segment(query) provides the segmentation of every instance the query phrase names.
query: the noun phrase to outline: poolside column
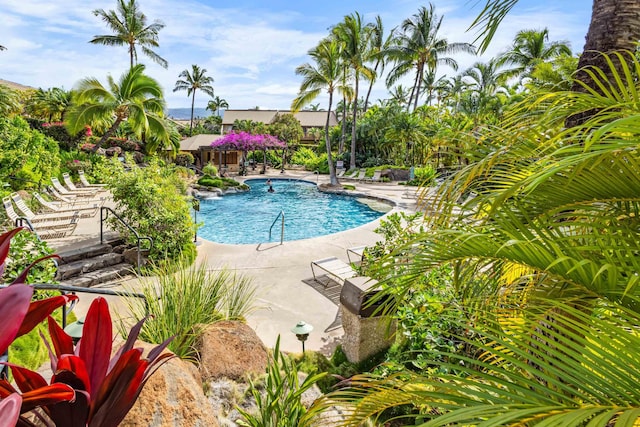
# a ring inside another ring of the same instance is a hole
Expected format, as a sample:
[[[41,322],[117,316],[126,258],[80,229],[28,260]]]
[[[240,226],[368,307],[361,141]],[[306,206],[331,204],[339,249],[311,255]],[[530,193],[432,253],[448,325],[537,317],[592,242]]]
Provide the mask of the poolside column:
[[[380,310],[387,300],[378,301],[373,305],[369,302],[381,291],[377,281],[368,277],[355,277],[345,281],[340,295],[342,322],[344,333],[342,347],[347,359],[354,364],[364,360],[389,347],[393,342],[393,335],[395,331],[395,321],[389,317],[381,315]]]

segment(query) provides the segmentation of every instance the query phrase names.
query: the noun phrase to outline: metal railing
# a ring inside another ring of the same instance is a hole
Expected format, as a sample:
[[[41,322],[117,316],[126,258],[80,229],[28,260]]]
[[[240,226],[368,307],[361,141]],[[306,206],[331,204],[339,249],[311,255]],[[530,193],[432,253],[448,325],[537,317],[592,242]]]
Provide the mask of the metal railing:
[[[285,217],[284,211],[280,211],[280,212],[276,217],[273,222],[269,230],[269,240],[271,240],[272,233],[272,229],[280,217],[281,219],[281,237],[280,244],[283,244],[284,238]]]
[[[107,220],[109,213],[112,213],[120,222],[122,224],[131,232],[133,233],[136,238],[137,242],[137,271],[140,275],[141,254],[141,241],[145,240],[149,242],[149,252],[153,247],[153,239],[148,236],[140,236],[135,229],[134,229],[128,224],[112,209],[108,207],[101,207],[100,216],[100,243],[102,244],[104,240],[104,230],[103,223]]]
[[[17,227],[23,227],[26,222],[26,228],[28,228],[35,236],[38,241],[42,241],[41,237],[39,235],[35,229],[33,225],[28,218],[24,217],[18,217],[15,221],[14,225]],[[50,260],[52,261],[57,271],[59,264],[55,258],[51,258]]]

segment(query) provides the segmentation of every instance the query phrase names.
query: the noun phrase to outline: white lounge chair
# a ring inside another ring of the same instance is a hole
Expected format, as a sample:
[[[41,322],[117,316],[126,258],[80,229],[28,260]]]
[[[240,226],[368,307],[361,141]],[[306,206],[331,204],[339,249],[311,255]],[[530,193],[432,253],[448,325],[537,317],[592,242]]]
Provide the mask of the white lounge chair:
[[[363,181],[374,182],[381,182],[381,175],[382,171],[380,170],[375,170],[372,177],[370,178],[364,178]]]
[[[10,196],[23,217],[26,217],[32,223],[43,223],[47,222],[52,223],[61,222],[79,216],[79,211],[69,211],[52,214],[36,214],[29,208],[18,193],[14,193]]]
[[[345,280],[356,276],[356,272],[349,263],[348,264],[336,257],[330,257],[310,262],[314,280],[318,280],[317,279],[314,267],[318,268],[326,272],[328,276],[340,284],[344,284]]]
[[[42,197],[39,193],[35,192],[34,191],[33,195],[44,208],[50,211],[58,213],[71,212],[78,212],[81,218],[87,218],[95,216],[100,206],[97,203],[92,206],[82,207],[71,207],[70,205],[66,205],[69,207],[64,207],[53,202],[48,201]]]
[[[366,173],[366,169],[360,169],[358,172],[357,176],[353,177],[343,177],[343,178],[356,180],[357,181],[361,181],[365,179]]]
[[[88,192],[86,191],[72,191],[63,186],[60,182],[56,177],[52,177],[51,180],[53,187],[61,194],[66,197],[73,196],[81,198],[92,198],[97,194],[93,191]]]
[[[346,250],[349,261],[349,263],[352,263],[361,262],[364,256],[364,253],[367,247],[366,245],[362,245],[364,246],[351,247]],[[352,254],[354,256],[355,260],[351,260],[351,259]]]
[[[77,198],[76,196],[72,195],[65,196],[61,194],[52,186],[47,186],[46,189],[51,196],[58,201],[52,202],[59,206],[63,207],[76,207],[74,206],[84,207],[89,206],[92,201],[85,198]],[[102,207],[102,198],[99,204]]]
[[[101,188],[106,187],[106,184],[92,184],[88,182],[85,175],[83,170],[79,170],[78,173],[81,184],[86,188]]]
[[[63,176],[63,180],[66,186],[70,191],[75,192],[80,192],[87,193],[95,195],[100,191],[104,191],[104,189],[90,188],[80,188],[76,187],[68,173],[64,173]]]

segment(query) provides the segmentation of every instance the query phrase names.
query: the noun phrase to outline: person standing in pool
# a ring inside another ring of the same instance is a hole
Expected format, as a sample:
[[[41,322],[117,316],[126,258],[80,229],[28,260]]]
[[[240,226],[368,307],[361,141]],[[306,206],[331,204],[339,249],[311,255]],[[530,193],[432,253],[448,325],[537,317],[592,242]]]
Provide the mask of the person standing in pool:
[[[272,186],[273,185],[269,185],[269,189],[267,191],[270,193],[274,193],[275,191]]]
[[[271,187],[272,186],[272,182],[271,179],[267,179],[266,184],[267,185]]]

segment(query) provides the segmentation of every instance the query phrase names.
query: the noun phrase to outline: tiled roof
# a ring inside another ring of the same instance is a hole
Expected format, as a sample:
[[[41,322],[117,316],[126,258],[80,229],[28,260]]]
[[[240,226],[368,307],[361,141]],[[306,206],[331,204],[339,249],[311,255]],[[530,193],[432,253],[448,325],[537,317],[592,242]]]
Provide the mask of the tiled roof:
[[[290,114],[292,111],[282,110],[224,110],[222,125],[232,125],[237,120],[250,120],[267,124],[271,123],[276,114]],[[326,124],[327,111],[299,111],[293,115],[300,121],[302,127],[322,127]],[[332,110],[329,125],[334,126],[338,124],[335,114]]]

